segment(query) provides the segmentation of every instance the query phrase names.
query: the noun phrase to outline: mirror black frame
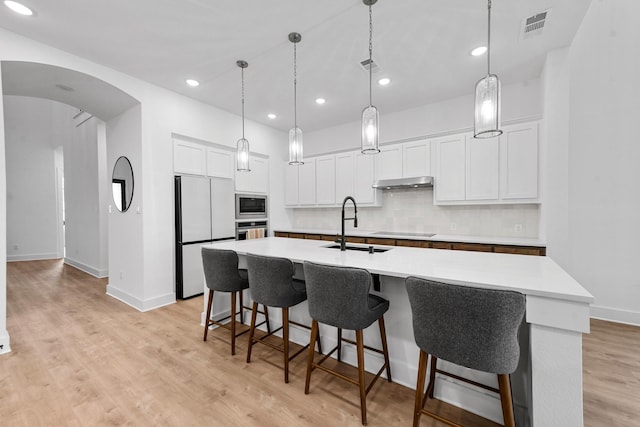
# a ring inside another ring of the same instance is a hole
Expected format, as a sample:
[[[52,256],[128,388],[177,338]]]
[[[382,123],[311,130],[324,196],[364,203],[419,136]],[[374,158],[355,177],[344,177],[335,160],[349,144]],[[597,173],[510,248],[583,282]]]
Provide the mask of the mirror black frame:
[[[112,196],[117,210],[121,212],[126,212],[131,205],[134,192],[134,176],[131,163],[126,156],[120,156],[115,162],[112,174]],[[128,166],[128,176],[116,176],[116,171],[122,168],[122,165],[125,161]],[[121,187],[120,194],[120,200],[115,200],[115,194],[113,190],[113,184],[117,184]],[[127,196],[128,187],[130,187],[130,195]]]

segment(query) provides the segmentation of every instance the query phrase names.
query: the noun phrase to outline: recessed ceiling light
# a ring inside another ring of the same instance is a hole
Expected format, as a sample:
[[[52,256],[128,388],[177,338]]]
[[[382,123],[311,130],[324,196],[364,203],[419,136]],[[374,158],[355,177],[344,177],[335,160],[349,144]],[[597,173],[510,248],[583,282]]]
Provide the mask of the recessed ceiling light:
[[[29,8],[22,4],[15,1],[9,0],[5,0],[4,3],[6,6],[15,12],[19,14],[27,16],[31,16],[33,15],[33,11]]]
[[[269,113],[268,115],[267,113],[267,117],[272,120],[277,118],[277,115],[273,113]]]
[[[390,78],[382,78],[378,80],[378,84],[382,86],[386,86],[387,85],[391,82]]]
[[[484,54],[487,50],[487,47],[485,46],[479,46],[471,51],[471,55],[474,56],[480,56]]]
[[[326,103],[326,99],[322,98],[318,98],[314,101],[318,104],[321,105]]]
[[[191,79],[187,79],[186,82],[189,86],[194,87],[195,87],[199,86],[199,82],[197,80]]]

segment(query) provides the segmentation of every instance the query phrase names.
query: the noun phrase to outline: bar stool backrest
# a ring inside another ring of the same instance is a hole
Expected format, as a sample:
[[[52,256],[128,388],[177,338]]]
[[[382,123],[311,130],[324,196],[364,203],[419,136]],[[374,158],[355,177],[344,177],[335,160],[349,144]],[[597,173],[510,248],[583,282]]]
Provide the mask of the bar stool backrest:
[[[235,251],[210,248],[203,247],[201,252],[203,263],[205,279],[208,288],[215,291],[234,292],[243,289],[243,284],[247,281],[241,277],[238,268],[238,256]]]
[[[310,317],[321,323],[348,330],[362,330],[368,326],[380,316],[371,317],[373,312],[369,307],[369,292],[372,282],[371,274],[367,270],[347,267],[338,267],[305,262],[304,269]]]
[[[495,290],[447,284],[409,276],[405,282],[412,310],[414,335],[417,345],[427,353],[456,364],[481,371],[498,374],[510,374],[517,368],[520,350],[518,340],[518,331],[525,312],[525,298],[523,294],[513,291]]]
[[[293,284],[293,277],[295,270],[294,262],[286,258],[271,257],[249,254],[247,254],[247,263],[251,295],[253,300],[261,304],[271,307],[288,307],[298,303],[300,299],[299,295],[304,293],[304,289],[300,287],[296,289]]]

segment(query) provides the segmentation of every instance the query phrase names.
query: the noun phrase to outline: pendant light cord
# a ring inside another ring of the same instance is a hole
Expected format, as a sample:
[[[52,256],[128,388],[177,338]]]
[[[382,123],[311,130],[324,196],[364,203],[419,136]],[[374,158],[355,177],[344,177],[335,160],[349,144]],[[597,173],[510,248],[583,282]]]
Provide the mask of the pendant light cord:
[[[372,106],[372,68],[373,64],[372,59],[372,33],[373,29],[372,12],[372,8],[369,4],[369,90],[370,106]]]
[[[487,48],[487,65],[488,71],[487,75],[490,75],[490,49],[491,19],[491,0],[488,0],[488,32],[487,41],[488,39]]]
[[[245,139],[245,131],[244,118],[245,114],[244,109],[245,104],[244,97],[244,68],[241,68],[241,84],[242,104],[242,138]]]
[[[294,73],[294,129],[297,129],[297,65],[297,55],[296,44],[298,44],[294,42],[293,44],[294,52],[294,65],[293,69]]]

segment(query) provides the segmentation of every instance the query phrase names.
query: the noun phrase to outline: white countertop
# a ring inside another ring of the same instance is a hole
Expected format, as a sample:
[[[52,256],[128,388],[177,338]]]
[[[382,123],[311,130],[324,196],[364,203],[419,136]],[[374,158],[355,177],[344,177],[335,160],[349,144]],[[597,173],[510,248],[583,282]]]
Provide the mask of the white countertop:
[[[523,246],[545,247],[546,243],[540,239],[526,238],[503,237],[485,236],[451,235],[447,234],[435,234],[431,237],[419,236],[408,234],[404,235],[400,232],[393,232],[393,234],[385,234],[385,232],[350,229],[344,233],[348,236],[379,238],[389,238],[414,240],[435,241],[470,243],[491,244]],[[336,235],[340,234],[340,230],[318,229],[298,229],[274,228],[275,231],[294,233]]]
[[[409,276],[416,276],[449,283],[490,288],[513,290],[529,295],[591,304],[593,296],[548,257],[477,252],[385,246],[389,251],[382,253],[369,254],[368,252],[352,251],[342,252],[338,249],[325,248],[332,242],[313,240],[270,237],[262,239],[222,242],[204,246],[234,250],[242,255],[252,253],[261,255],[288,258],[297,263],[308,261],[332,265],[358,267],[381,275],[405,278]]]

